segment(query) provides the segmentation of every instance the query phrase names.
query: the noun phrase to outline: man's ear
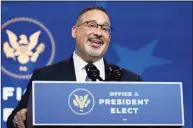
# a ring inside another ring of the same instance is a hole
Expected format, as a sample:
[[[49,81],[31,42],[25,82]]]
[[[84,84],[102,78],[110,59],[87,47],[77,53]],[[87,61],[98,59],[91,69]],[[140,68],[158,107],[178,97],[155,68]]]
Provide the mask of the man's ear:
[[[78,28],[76,27],[78,26],[73,26],[72,29],[72,37],[75,38],[76,38]]]

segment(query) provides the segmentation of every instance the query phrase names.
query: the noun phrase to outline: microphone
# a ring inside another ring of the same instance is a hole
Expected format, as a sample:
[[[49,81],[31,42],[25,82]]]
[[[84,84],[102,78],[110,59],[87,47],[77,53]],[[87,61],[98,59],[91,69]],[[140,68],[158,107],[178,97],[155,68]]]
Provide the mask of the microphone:
[[[121,79],[123,75],[123,73],[122,68],[119,67],[115,65],[109,65],[106,71],[107,73],[107,77],[105,81],[121,81]]]
[[[86,72],[87,74],[90,79],[92,79],[92,81],[96,81],[98,79],[100,81],[104,81],[100,76],[100,72],[94,64],[90,63],[89,63],[85,66]]]

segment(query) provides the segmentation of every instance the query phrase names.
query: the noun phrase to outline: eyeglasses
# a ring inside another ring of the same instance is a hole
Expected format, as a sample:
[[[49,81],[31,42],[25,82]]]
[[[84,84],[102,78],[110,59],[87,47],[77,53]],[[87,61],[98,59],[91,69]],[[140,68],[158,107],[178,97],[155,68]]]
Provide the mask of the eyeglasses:
[[[91,21],[86,21],[81,24],[77,25],[77,27],[82,26],[80,25],[85,25],[85,26],[89,28],[87,29],[93,30],[97,30],[100,25],[101,29],[102,33],[107,34],[109,34],[110,35],[113,29],[113,28],[107,25],[102,25],[95,23],[97,22]]]

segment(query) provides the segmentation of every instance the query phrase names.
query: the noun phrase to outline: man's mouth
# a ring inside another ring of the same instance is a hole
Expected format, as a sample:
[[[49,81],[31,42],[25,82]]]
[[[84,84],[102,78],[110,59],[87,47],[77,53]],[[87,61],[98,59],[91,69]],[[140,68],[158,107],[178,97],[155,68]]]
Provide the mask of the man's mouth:
[[[88,39],[91,44],[92,47],[97,48],[98,48],[104,44],[103,41],[102,41],[98,39],[94,39],[90,38],[91,39]]]

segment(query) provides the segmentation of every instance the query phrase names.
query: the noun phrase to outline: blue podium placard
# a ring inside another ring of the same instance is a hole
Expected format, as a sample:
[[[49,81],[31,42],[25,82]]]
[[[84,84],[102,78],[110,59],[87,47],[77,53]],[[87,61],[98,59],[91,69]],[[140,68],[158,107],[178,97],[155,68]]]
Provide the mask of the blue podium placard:
[[[72,125],[70,126],[77,125],[96,125],[126,126],[184,126],[184,110],[183,105],[182,82],[85,82],[81,83],[77,82],[68,82],[46,81],[33,81],[32,93],[33,119],[33,126],[40,125],[59,126]]]

